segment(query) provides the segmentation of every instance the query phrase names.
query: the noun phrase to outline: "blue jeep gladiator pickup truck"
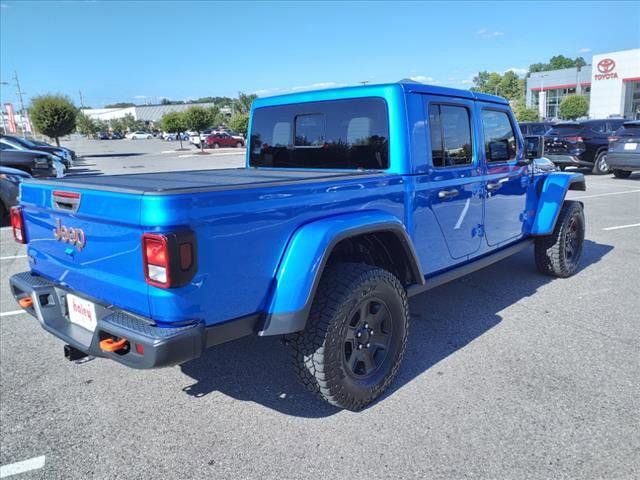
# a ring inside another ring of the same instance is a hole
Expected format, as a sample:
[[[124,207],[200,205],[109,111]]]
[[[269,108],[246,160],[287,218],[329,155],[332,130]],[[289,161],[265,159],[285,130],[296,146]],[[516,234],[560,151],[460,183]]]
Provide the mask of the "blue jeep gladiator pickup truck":
[[[285,335],[303,384],[331,403],[354,411],[365,407],[386,389],[398,371],[405,350],[409,318],[407,298],[488,265],[534,244],[537,269],[562,278],[575,273],[581,256],[585,228],[582,204],[564,199],[568,189],[585,190],[585,180],[579,173],[537,172],[531,168],[531,160],[541,155],[541,137],[523,138],[507,102],[500,97],[419,84],[401,83],[299,93],[256,100],[252,106],[246,168],[23,181],[20,204],[10,213],[15,240],[26,244],[31,271],[15,274],[10,281],[13,294],[21,306],[38,319],[44,329],[65,341],[65,355],[72,360],[89,355],[109,358],[138,369],[179,364],[200,356],[206,348],[246,335]]]

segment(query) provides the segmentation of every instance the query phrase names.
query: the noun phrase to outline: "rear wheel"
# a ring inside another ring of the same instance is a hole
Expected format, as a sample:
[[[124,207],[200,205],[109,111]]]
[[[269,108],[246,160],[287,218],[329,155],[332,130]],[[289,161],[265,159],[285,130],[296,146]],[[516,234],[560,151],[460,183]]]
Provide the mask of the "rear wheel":
[[[628,178],[631,174],[632,173],[631,171],[615,169],[614,171],[613,169],[613,175],[617,178]]]
[[[217,149],[221,148],[220,147],[220,144],[218,143],[213,143],[212,148]]]
[[[609,167],[607,163],[607,151],[600,151],[596,156],[593,169],[593,173],[599,175],[603,175],[609,173]]]
[[[242,142],[237,142],[236,145],[237,148],[242,148],[244,146]]]
[[[553,232],[549,235],[536,238],[535,247],[535,259],[538,270],[542,273],[558,277],[565,278],[574,274],[578,267],[582,252],[585,233],[585,222],[582,204],[576,201],[565,201],[562,207]]]
[[[565,165],[560,165],[559,167],[560,171],[565,171],[566,167]]]
[[[303,383],[312,391],[331,404],[338,407],[356,411],[362,409],[383,393],[396,376],[405,351],[408,329],[409,312],[405,290],[397,278],[388,271],[364,264],[342,263],[326,268],[314,299],[305,330],[290,337],[289,343],[293,349],[294,365]]]

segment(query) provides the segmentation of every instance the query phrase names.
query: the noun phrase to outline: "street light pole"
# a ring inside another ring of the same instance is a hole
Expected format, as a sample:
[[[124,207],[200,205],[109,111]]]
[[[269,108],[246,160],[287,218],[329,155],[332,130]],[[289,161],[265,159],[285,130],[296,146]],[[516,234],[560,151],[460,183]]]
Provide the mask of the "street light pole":
[[[541,85],[539,97],[539,105],[541,104],[543,96],[544,98],[544,104],[542,107],[543,116],[542,114],[543,119],[546,119],[547,109],[546,94],[544,94],[544,78],[548,76],[548,74],[544,74],[542,75],[541,76]]]

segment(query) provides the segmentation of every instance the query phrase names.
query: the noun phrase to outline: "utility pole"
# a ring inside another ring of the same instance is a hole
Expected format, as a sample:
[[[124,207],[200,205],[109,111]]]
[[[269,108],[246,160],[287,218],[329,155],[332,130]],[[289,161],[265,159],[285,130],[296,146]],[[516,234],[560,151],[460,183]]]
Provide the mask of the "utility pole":
[[[81,90],[79,90],[79,95],[80,99],[81,109],[84,109],[83,95]]]
[[[26,130],[25,111],[23,99],[24,92],[21,90],[17,73],[17,71],[14,71],[14,79],[16,83],[16,87],[17,89],[16,93],[18,96],[20,103],[21,109],[22,131],[22,136],[26,138]]]

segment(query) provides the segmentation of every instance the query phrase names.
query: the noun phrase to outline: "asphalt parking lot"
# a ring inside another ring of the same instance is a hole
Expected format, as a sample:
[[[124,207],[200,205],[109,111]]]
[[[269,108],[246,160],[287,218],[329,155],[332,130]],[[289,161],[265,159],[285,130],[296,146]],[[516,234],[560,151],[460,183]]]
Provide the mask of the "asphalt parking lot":
[[[140,372],[100,358],[74,363],[63,359],[62,342],[42,330],[35,319],[21,312],[9,293],[8,277],[28,269],[24,247],[13,242],[9,228],[1,228],[0,331],[0,465],[6,467],[25,460],[33,469],[14,478],[229,478],[480,478],[485,479],[584,478],[630,479],[640,477],[640,299],[640,174],[624,180],[588,175],[588,192],[570,192],[571,197],[585,202],[587,236],[581,270],[570,279],[551,279],[537,273],[529,249],[490,267],[416,297],[411,301],[412,323],[407,354],[398,378],[385,397],[361,413],[339,411],[316,400],[301,387],[288,365],[288,351],[278,338],[246,338],[209,350],[203,357],[174,368]],[[243,150],[218,151],[208,156],[191,156],[197,151],[161,153],[177,146],[154,141],[87,142],[68,145],[86,155],[72,174],[87,175],[122,172],[242,166]]]

